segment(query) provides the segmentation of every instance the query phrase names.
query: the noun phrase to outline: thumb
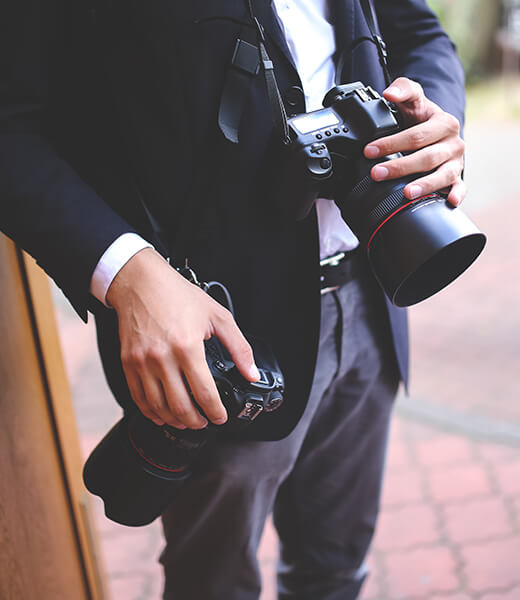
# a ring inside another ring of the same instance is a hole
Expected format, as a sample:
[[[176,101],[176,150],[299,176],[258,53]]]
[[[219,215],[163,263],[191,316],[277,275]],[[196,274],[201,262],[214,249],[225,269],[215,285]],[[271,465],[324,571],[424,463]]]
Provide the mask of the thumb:
[[[430,118],[433,112],[434,105],[426,97],[422,87],[419,83],[403,77],[397,79],[383,92],[383,96],[388,100],[398,105],[401,113],[409,125],[425,121]]]

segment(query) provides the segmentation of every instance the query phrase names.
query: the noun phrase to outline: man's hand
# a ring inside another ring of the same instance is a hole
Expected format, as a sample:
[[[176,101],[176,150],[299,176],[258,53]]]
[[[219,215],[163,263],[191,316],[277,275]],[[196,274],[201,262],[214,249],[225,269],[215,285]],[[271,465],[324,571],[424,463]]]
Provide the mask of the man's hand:
[[[230,312],[178,273],[154,250],[147,248],[137,253],[118,273],[108,290],[107,300],[117,311],[121,344],[121,356],[123,368],[132,397],[143,414],[158,425],[165,423],[180,428],[200,429],[208,424],[192,402],[186,386],[190,388],[197,403],[213,423],[222,425],[227,419],[227,415],[206,362],[203,341],[215,334],[227,348],[241,373],[250,381],[257,381],[260,376],[254,362],[252,350],[237,326]]]
[[[371,175],[375,182],[402,177],[416,173],[433,172],[405,186],[404,193],[407,198],[412,199],[446,188],[451,188],[448,197],[450,203],[457,206],[462,202],[466,194],[466,186],[461,178],[464,162],[464,143],[460,136],[460,126],[457,119],[426,98],[422,88],[418,83],[406,78],[398,78],[383,94],[386,99],[397,104],[409,128],[393,135],[375,140],[365,147],[364,154],[368,159],[374,159],[395,153],[412,151],[412,154],[385,162],[372,168]]]

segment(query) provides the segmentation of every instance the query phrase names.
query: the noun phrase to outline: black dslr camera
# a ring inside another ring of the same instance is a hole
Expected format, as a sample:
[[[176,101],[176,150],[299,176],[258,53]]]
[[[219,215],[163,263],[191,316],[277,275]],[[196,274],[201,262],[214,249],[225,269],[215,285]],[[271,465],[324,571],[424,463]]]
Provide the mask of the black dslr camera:
[[[377,164],[401,155],[394,155],[375,160],[363,158],[363,149],[370,141],[401,131],[398,111],[372,88],[356,82],[331,88],[323,100],[323,109],[291,117],[288,121],[290,139],[286,168],[276,194],[276,202],[286,217],[300,219],[305,218],[317,197],[333,198],[340,209],[343,217],[365,247],[374,273],[392,302],[398,306],[409,306],[431,296],[454,280],[473,263],[485,246],[486,238],[460,209],[453,209],[440,193],[429,194],[411,201],[404,196],[403,189],[415,176],[382,182],[371,180],[370,169]]]
[[[273,353],[266,344],[254,338],[248,337],[261,375],[260,381],[251,383],[241,375],[227,351],[217,338],[213,337],[205,342],[206,360],[228,415],[228,421],[219,427],[210,422],[203,430],[180,430],[167,425],[158,426],[143,416],[139,410],[126,415],[111,429],[89,456],[84,468],[83,476],[86,487],[92,493],[101,497],[105,504],[105,514],[111,520],[129,526],[139,526],[149,524],[160,515],[173,499],[177,491],[191,474],[190,467],[203,450],[209,448],[220,432],[238,432],[263,414],[276,410],[283,402],[284,379]]]

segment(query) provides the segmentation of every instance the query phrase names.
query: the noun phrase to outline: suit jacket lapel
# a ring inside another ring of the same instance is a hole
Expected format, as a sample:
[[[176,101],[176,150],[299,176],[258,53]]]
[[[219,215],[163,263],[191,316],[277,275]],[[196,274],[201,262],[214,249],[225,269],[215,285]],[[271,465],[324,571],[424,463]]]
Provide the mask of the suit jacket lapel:
[[[296,71],[296,67],[292,56],[286,41],[285,35],[279,22],[273,5],[272,4],[272,0],[253,0],[253,4],[255,15],[264,28],[266,34],[269,38],[281,51],[287,60]]]
[[[335,32],[337,52],[341,52],[350,46],[352,42],[356,37],[355,25],[356,23],[355,16],[356,0],[329,0],[330,11]]]

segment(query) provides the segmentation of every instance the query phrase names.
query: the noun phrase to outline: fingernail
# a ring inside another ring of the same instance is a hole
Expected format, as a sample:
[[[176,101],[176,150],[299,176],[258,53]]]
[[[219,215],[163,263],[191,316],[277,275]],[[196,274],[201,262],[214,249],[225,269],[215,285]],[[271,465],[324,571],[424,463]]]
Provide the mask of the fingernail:
[[[370,145],[365,148],[365,156],[372,159],[376,158],[380,155],[380,151],[378,147],[376,146]]]
[[[225,423],[227,420],[227,418],[223,417],[224,418],[220,418],[213,421],[216,425],[220,425]]]
[[[388,93],[395,96],[400,97],[403,95],[403,91],[399,88],[395,86],[391,86],[385,91]]]
[[[254,364],[250,367],[250,371],[249,371],[251,379],[259,380],[261,376],[259,371],[255,364]]]
[[[165,424],[165,422],[161,420],[157,419],[158,420],[153,420],[153,421],[157,426],[161,426]]]
[[[458,207],[461,203],[461,199],[458,197],[454,197],[450,199],[450,202],[454,207]]]
[[[421,186],[417,185],[411,185],[409,189],[409,194],[411,199],[414,199],[422,195],[422,190]]]
[[[198,428],[201,429],[202,429],[208,426],[208,421],[205,419],[204,419],[200,422],[199,423]]]
[[[385,179],[388,175],[389,174],[388,169],[382,166],[375,166],[372,172],[373,176],[374,179],[379,180]]]

